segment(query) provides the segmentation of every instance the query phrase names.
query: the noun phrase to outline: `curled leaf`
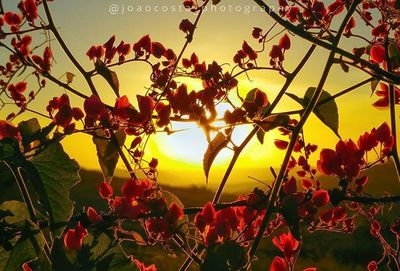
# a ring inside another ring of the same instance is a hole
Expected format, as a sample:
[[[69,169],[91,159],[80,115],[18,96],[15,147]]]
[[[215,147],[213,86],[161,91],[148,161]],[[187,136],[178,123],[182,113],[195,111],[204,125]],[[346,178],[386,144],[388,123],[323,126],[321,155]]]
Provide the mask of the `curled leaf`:
[[[206,177],[206,181],[208,184],[208,180],[209,172],[213,162],[218,154],[222,149],[226,147],[230,140],[231,139],[227,138],[223,133],[218,133],[212,141],[210,142],[203,159],[203,167]]]

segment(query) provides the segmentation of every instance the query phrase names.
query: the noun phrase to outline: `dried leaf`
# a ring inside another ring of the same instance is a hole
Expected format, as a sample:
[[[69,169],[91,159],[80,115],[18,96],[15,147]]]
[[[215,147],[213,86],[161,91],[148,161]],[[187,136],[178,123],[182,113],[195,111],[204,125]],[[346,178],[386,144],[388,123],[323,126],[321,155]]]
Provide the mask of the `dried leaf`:
[[[74,74],[70,72],[66,72],[67,84],[71,84],[72,83],[75,76]]]

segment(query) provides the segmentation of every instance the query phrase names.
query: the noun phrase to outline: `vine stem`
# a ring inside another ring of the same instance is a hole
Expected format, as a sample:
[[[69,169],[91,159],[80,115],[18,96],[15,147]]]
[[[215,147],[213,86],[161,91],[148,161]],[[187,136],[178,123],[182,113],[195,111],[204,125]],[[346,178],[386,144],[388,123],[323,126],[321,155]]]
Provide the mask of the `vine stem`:
[[[14,169],[15,168],[5,161],[2,161],[12,174],[16,182],[24,201],[28,211],[31,220],[35,225],[39,226],[37,216],[34,205],[31,198],[27,187],[24,180],[23,180],[20,168]],[[46,257],[49,262],[50,264],[51,262],[50,258],[51,254],[51,250],[46,238],[42,238],[45,240],[44,248],[44,252]]]
[[[98,93],[90,75],[82,66],[77,60],[71,52],[58,31],[56,27],[53,19],[48,5],[47,0],[43,0],[43,5],[49,25],[49,27],[51,31],[62,48],[63,50],[74,65],[84,77],[91,90],[91,92],[95,95],[99,97]]]
[[[329,55],[327,62],[318,85],[298,124],[292,134],[292,136],[282,165],[272,188],[267,206],[265,215],[251,247],[248,253],[249,257],[247,264],[246,269],[249,270],[253,258],[257,250],[269,221],[275,203],[278,198],[281,187],[283,183],[287,168],[299,135],[302,130],[304,125],[313,111],[318,102],[323,90],[323,88],[328,77],[332,66],[333,66],[334,59],[336,52],[332,50]],[[360,1],[361,0],[354,0],[341,24],[337,34],[333,42],[333,46],[337,47],[343,32],[348,21],[351,17]],[[254,0],[258,3],[263,3],[263,1]]]
[[[397,135],[396,110],[395,105],[396,107],[396,93],[395,88],[393,84],[389,84],[389,102],[390,114],[391,130],[394,141],[391,154],[395,165],[398,181],[400,181],[400,163],[398,149]],[[389,53],[389,37],[386,37],[385,45],[387,68],[390,73],[392,70],[392,65]]]
[[[345,57],[354,61],[360,63],[376,73],[386,77],[385,81],[391,81],[391,83],[400,84],[400,77],[395,74],[389,72],[365,60],[357,58],[355,55],[343,49],[338,47],[338,44],[329,43],[317,38],[313,36],[308,32],[303,30],[297,26],[284,19],[276,13],[275,13],[273,9],[262,0],[254,0],[254,2],[258,4],[269,16],[289,31],[302,38],[330,51]]]

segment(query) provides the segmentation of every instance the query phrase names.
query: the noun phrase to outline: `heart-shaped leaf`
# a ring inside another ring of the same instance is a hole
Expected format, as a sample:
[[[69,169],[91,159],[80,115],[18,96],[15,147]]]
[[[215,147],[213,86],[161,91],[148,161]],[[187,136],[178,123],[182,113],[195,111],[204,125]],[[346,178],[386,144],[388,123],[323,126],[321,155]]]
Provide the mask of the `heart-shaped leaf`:
[[[318,103],[321,104],[314,108],[314,114],[329,128],[340,138],[339,131],[338,133],[339,125],[339,121],[338,108],[336,102],[328,92],[323,91],[320,97]],[[307,91],[302,99],[295,95],[290,93],[285,94],[297,102],[305,108],[307,107],[316,89],[315,87],[310,87]]]
[[[209,144],[207,149],[204,155],[203,162],[203,168],[205,173],[206,179],[207,184],[208,182],[208,178],[211,167],[213,162],[218,154],[222,149],[226,147],[230,140],[230,139],[226,137],[223,133],[218,133],[215,137]]]
[[[110,70],[105,64],[105,63],[100,60],[98,60],[95,64],[95,66],[97,73],[103,77],[109,84],[113,90],[117,97],[120,97],[119,91],[120,87],[119,80],[117,74],[113,71]]]
[[[105,139],[106,134],[103,130],[98,130],[97,135],[93,137],[93,141],[96,146],[98,158],[99,163],[105,179],[109,179],[113,176],[119,157],[118,149],[123,146],[126,138],[126,134],[122,131],[115,132],[116,141],[109,139]]]
[[[51,226],[59,222],[63,222],[68,221],[72,215],[74,207],[74,203],[69,197],[71,188],[80,181],[79,170],[79,166],[77,162],[69,157],[64,151],[60,143],[52,143],[47,146],[45,150],[32,158],[31,161],[26,163],[24,168],[29,172],[29,179],[38,194],[40,203],[48,214]],[[53,230],[53,231],[57,236],[63,232],[63,228],[58,228]]]

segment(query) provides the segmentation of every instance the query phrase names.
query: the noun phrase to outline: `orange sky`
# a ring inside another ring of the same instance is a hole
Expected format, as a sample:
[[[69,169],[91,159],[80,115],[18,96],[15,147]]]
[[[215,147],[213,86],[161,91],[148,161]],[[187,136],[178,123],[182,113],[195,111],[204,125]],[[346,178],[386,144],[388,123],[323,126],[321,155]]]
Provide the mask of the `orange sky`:
[[[161,42],[178,53],[185,41],[183,33],[178,30],[179,21],[186,18],[193,19],[195,15],[185,12],[172,11],[180,4],[181,0],[124,1],[120,0],[107,1],[89,0],[57,0],[50,5],[53,12],[57,26],[74,54],[87,69],[92,69],[92,64],[85,55],[86,50],[93,44],[101,44],[114,34],[120,40],[133,43],[146,34],[150,34],[153,40]],[[193,52],[197,53],[201,60],[208,62],[215,60],[219,63],[232,63],[232,58],[245,39],[255,45],[250,35],[253,25],[266,29],[271,25],[271,21],[266,14],[254,8],[253,1],[230,0],[221,2],[226,8],[225,13],[221,9],[205,12],[197,29],[194,40],[186,52],[187,57]],[[201,131],[195,125],[177,124],[173,128],[189,130],[169,136],[162,134],[152,137],[146,157],[157,157],[160,162],[160,182],[175,185],[202,185],[206,183],[202,171],[202,161],[207,143]],[[356,138],[362,133],[380,124],[388,118],[388,111],[375,110],[371,105],[376,98],[370,96],[371,92],[369,84],[344,97],[337,100],[340,116],[340,133],[343,138]],[[267,135],[265,144],[261,146],[255,139],[245,150],[232,177],[230,190],[244,183],[254,186],[259,185],[246,177],[253,176],[265,181],[270,181],[269,166],[279,167],[284,154],[273,147],[273,139],[280,137],[275,131]],[[119,76],[122,95],[126,95],[134,102],[136,94],[143,94],[150,84],[148,67],[141,64],[129,64],[115,69]],[[74,135],[62,142],[68,153],[79,162],[82,167],[99,170],[94,146],[89,135]],[[327,57],[326,50],[318,49],[307,65],[288,91],[302,96],[308,87],[317,84]],[[274,73],[262,71],[250,74],[251,81],[245,76],[240,78],[239,88],[242,95],[255,87],[264,90],[272,101],[284,81]],[[333,94],[369,77],[365,74],[352,69],[347,75],[338,67],[334,67],[324,89]],[[322,147],[333,147],[337,140],[334,134],[313,116],[304,128],[307,141],[315,143]],[[290,71],[300,60],[310,44],[297,38],[292,38],[292,48],[287,54],[285,67]],[[80,75],[53,42],[57,63],[53,70],[53,75],[58,78],[67,71]],[[210,187],[216,186],[232,154],[230,151],[224,151],[218,158],[210,176]],[[34,108],[44,112],[44,106],[51,97],[58,96],[64,91],[57,86],[49,85],[36,102]],[[96,78],[96,86],[106,102],[112,104],[115,99],[110,88],[102,79]],[[287,97],[276,110],[289,110],[299,106]],[[72,84],[89,95],[89,90],[79,75]],[[244,137],[251,127],[241,127],[237,137]],[[269,62],[267,51],[259,59],[265,66]],[[200,82],[186,81],[190,88],[198,89]],[[114,15],[110,15],[110,7],[115,4],[120,10]],[[352,49],[357,43],[345,41],[342,46]],[[156,12],[156,6],[167,6],[168,12]],[[78,98],[73,98],[73,103],[82,107],[83,101]],[[15,0],[7,0],[3,3],[8,7],[15,5]],[[12,111],[12,107],[0,112],[2,118]],[[138,11],[138,5],[145,9],[148,5],[152,11]],[[25,114],[19,120],[29,117]],[[232,8],[240,12],[228,11]],[[247,14],[248,6],[252,11]]]

